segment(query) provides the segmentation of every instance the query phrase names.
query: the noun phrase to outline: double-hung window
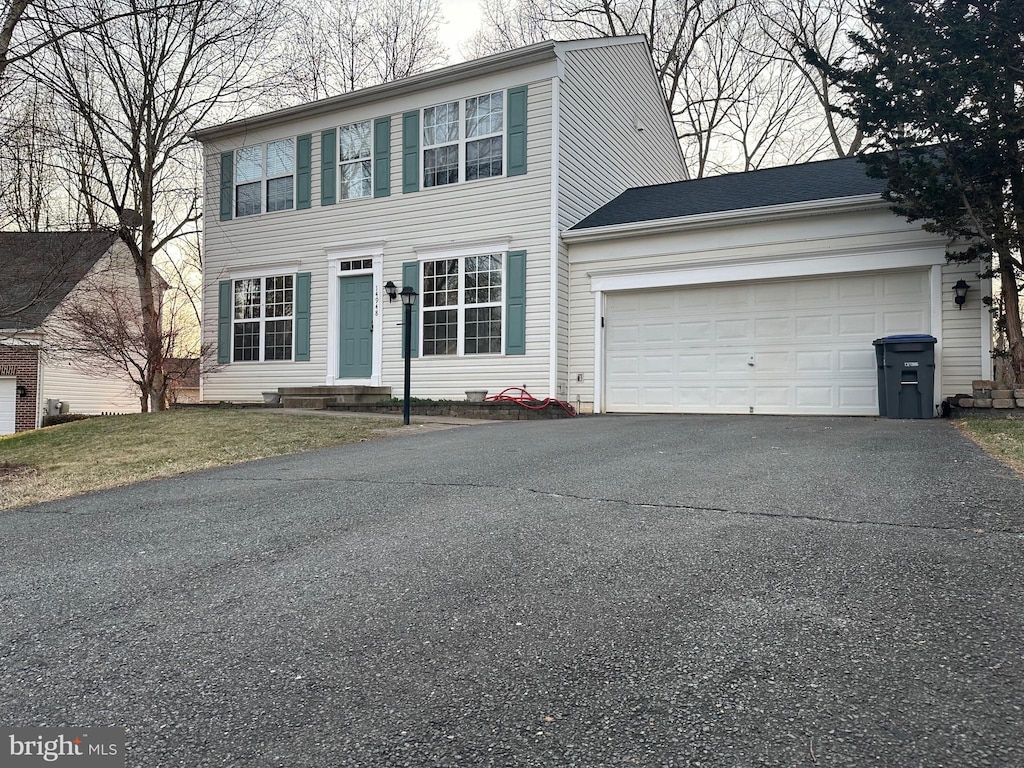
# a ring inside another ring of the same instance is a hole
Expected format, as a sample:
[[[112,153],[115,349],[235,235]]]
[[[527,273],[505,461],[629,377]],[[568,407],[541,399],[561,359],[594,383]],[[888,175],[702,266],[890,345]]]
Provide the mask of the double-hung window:
[[[504,91],[487,94],[425,108],[422,116],[423,166],[423,187],[429,187],[500,176],[504,173]]]
[[[296,163],[295,140],[290,138],[235,150],[234,166],[235,170],[235,215],[239,217],[295,208],[295,169]]]
[[[373,160],[372,121],[366,121],[342,126],[339,131],[340,193],[340,199],[348,199],[369,197],[373,196]]]
[[[234,361],[258,361],[291,360],[293,355],[294,313],[294,275],[248,278],[235,280],[233,284],[232,347]]]
[[[503,254],[489,254],[422,262],[422,269],[422,335],[424,356],[446,355],[502,354]]]

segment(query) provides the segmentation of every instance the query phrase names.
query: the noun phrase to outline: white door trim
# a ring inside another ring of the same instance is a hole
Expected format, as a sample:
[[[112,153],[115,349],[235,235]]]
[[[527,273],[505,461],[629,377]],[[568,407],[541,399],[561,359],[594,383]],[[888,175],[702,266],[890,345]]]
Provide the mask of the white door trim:
[[[326,385],[380,386],[383,343],[383,333],[381,296],[383,291],[383,245],[348,251],[330,251],[328,255],[327,362]],[[373,310],[373,356],[371,377],[367,379],[342,379],[337,376],[340,360],[340,278],[354,275],[373,274]],[[340,271],[341,262],[361,258],[372,258],[372,269]]]

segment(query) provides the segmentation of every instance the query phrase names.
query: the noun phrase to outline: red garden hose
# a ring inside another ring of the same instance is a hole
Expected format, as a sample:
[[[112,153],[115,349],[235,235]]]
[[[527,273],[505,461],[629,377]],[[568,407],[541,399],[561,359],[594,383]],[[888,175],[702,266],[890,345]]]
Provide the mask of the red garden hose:
[[[533,397],[528,391],[521,387],[508,387],[498,394],[484,398],[485,401],[496,402],[512,402],[531,410],[541,410],[554,403],[561,407],[569,416],[577,416],[575,408],[571,404],[556,399],[550,398],[539,400]]]

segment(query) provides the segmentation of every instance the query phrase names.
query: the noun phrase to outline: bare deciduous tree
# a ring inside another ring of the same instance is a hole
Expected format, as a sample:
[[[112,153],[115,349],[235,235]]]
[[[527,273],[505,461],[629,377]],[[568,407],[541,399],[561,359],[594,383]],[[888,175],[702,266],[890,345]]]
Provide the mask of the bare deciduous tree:
[[[164,408],[166,383],[162,364],[166,351],[156,288],[158,280],[155,264],[179,238],[195,231],[200,216],[199,195],[194,169],[200,166],[197,148],[188,134],[210,119],[225,119],[242,110],[267,83],[261,68],[270,51],[266,43],[269,32],[277,27],[279,7],[271,0],[190,0],[170,5],[153,0],[89,0],[78,5],[75,20],[82,32],[60,36],[56,27],[48,31],[53,42],[40,57],[34,75],[50,90],[69,117],[64,137],[71,159],[64,171],[77,180],[83,210],[90,223],[115,228],[134,260],[146,363],[140,383],[152,409]]]
[[[281,44],[289,53],[286,67],[281,73],[286,95],[291,95],[301,101],[310,101],[413,75],[443,64],[447,59],[446,50],[439,38],[439,27],[443,19],[439,0],[406,0],[398,4],[386,0],[308,0],[290,7],[290,20],[282,27]]]

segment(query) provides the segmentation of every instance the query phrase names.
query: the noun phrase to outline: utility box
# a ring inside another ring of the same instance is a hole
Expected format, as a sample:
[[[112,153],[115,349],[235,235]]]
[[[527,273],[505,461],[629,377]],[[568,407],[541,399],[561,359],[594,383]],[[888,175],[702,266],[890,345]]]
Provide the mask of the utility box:
[[[935,414],[934,391],[934,347],[938,339],[928,334],[904,334],[890,336],[874,340],[877,367],[879,415],[888,418],[932,418]]]

